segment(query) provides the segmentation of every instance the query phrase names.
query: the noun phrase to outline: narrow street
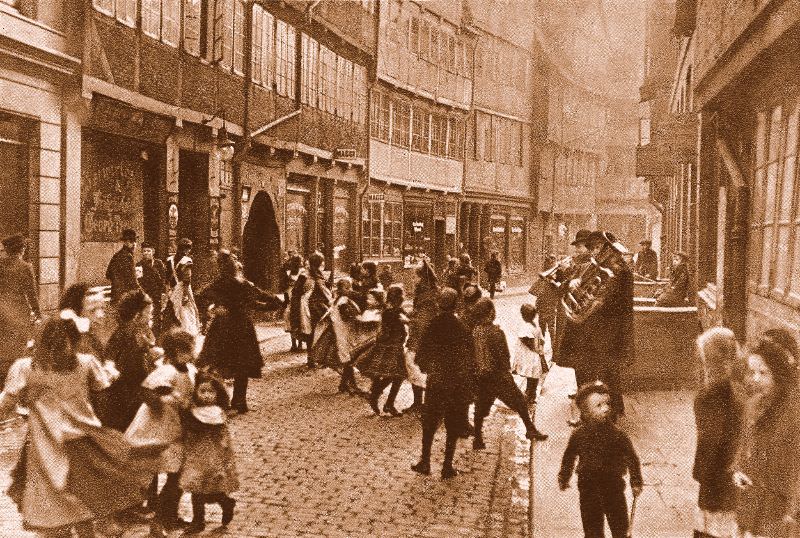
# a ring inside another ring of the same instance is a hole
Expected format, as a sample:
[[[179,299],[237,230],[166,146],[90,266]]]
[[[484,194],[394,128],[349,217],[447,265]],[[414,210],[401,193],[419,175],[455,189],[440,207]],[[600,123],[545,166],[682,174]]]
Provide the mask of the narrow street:
[[[465,474],[447,483],[438,479],[444,436],[440,434],[434,447],[434,474],[423,479],[408,469],[419,455],[420,429],[416,415],[398,418],[374,417],[363,399],[336,394],[337,376],[329,370],[306,370],[303,355],[287,353],[288,339],[275,328],[260,328],[268,358],[263,378],[252,383],[252,411],[231,421],[242,485],[237,495],[237,516],[224,535],[237,537],[284,536],[526,536],[528,521],[529,448],[521,421],[498,403],[486,425],[487,451],[473,452],[470,441],[461,441],[455,463]],[[627,395],[628,413],[621,425],[631,436],[642,463],[646,487],[637,507],[634,535],[652,538],[683,536],[690,534],[697,487],[691,478],[694,434],[690,392],[650,392]],[[569,434],[570,403],[567,394],[575,388],[572,371],[555,367],[548,376],[536,415],[537,424],[551,439],[534,447],[534,536],[568,538],[582,535],[574,477],[569,491],[559,492],[555,478]],[[22,436],[18,426],[0,433],[0,475],[4,489]],[[528,297],[518,292],[510,296],[498,295],[498,322],[512,335],[519,328],[519,307]],[[17,512],[8,497],[0,495],[0,536],[24,536]],[[206,535],[219,535],[217,507],[211,508]],[[405,384],[398,402],[401,409],[411,404],[410,388]],[[144,525],[130,530],[124,536],[135,537],[147,535]],[[187,494],[181,508],[184,519],[192,519]]]

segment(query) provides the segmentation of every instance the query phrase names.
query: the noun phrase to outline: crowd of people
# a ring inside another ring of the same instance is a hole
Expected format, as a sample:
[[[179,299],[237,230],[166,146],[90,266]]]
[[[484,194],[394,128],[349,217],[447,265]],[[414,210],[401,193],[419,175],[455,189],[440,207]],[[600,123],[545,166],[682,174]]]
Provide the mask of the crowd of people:
[[[573,288],[603,247],[618,244],[612,234],[581,230],[574,239],[575,256],[554,268],[555,278],[569,284],[554,292],[544,279],[530,290],[537,300],[520,306],[521,331],[510,336],[497,323],[491,287],[487,296],[476,281],[478,273],[467,253],[449,263],[441,279],[426,258],[416,269],[417,280],[410,298],[389,271],[369,261],[352,265],[348,274],[330,286],[322,254],[315,252],[306,259],[290,251],[282,269],[280,295],[264,291],[245,278],[236,252],[216,252],[214,278],[195,294],[192,284],[192,241],[180,239],[176,253],[162,262],[149,244],[141,244],[141,261],[135,263],[136,233],[127,229],[106,271],[112,291],[109,310],[97,290],[82,282],[64,291],[58,313],[39,323],[34,346],[26,349],[33,322],[40,318],[31,266],[24,261],[25,238],[6,238],[1,266],[4,323],[13,329],[4,345],[16,346],[0,399],[0,420],[20,406],[27,410],[28,429],[8,494],[18,504],[25,527],[47,536],[93,536],[93,526],[119,527],[132,520],[149,522],[151,537],[182,527],[188,535],[205,529],[205,505],[219,503],[224,526],[234,518],[238,480],[229,417],[248,412],[248,380],[260,377],[264,362],[253,323],[254,310],[283,312],[294,351],[306,350],[308,368],[331,367],[340,373],[339,392],[360,396],[376,416],[420,415],[422,454],[411,470],[429,476],[434,436],[443,421],[446,433],[441,478],[450,479],[459,474],[453,463],[458,441],[471,437],[473,450],[486,449],[482,424],[498,398],[520,417],[529,440],[547,440],[535,425],[536,402],[543,380],[553,363],[574,369],[578,390],[572,396],[578,411],[557,480],[563,490],[576,472],[585,537],[602,536],[605,519],[615,538],[627,535],[629,524],[624,478],[627,474],[635,497],[643,490],[641,467],[634,445],[618,423],[625,411],[619,380],[620,369],[633,358],[633,270],[624,262],[607,261],[615,277],[607,285],[602,307],[580,322],[556,313],[559,295]],[[697,446],[693,475],[700,485],[696,537],[789,537],[796,531],[800,497],[800,403],[798,399],[798,348],[794,335],[783,329],[766,330],[751,347],[740,346],[732,332],[717,326],[697,338],[697,354],[704,367],[705,383],[695,402]],[[183,492],[191,493],[192,522],[183,522],[177,514]],[[404,382],[412,385],[412,406],[399,410],[396,398]],[[485,266],[491,284],[501,275],[496,253]],[[108,337],[100,328],[112,317],[114,330]],[[361,377],[371,381],[368,391],[359,386]],[[224,383],[232,380],[232,396]]]

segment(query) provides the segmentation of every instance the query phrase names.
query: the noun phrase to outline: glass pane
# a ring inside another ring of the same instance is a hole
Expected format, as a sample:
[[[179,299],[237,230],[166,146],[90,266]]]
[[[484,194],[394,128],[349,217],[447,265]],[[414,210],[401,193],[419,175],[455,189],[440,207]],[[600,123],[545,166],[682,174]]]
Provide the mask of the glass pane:
[[[761,260],[762,248],[761,244],[762,238],[762,231],[760,226],[754,226],[750,231],[749,244],[748,246],[749,250],[748,254],[749,258],[748,269],[748,279],[751,283],[758,284],[761,270]]]
[[[764,222],[771,222],[773,218],[775,209],[776,185],[777,180],[778,162],[773,162],[767,167],[766,186],[766,195],[764,201],[765,205],[764,216]]]
[[[797,151],[798,137],[798,125],[800,118],[800,102],[795,106],[794,110],[788,120],[787,125],[787,137],[785,149],[785,155],[796,155]]]
[[[756,146],[756,166],[761,167],[764,163],[766,143],[766,112],[760,112],[757,119]]]
[[[790,229],[789,225],[783,225],[778,227],[778,237],[774,284],[774,289],[783,292],[788,287],[789,267],[789,251]]]
[[[772,111],[770,128],[769,147],[769,152],[768,157],[770,161],[777,159],[780,146],[781,125],[782,111],[782,106],[777,106]]]
[[[792,265],[791,292],[796,295],[800,296],[800,230],[795,226],[794,251],[794,258],[792,261]]]
[[[791,212],[794,189],[794,185],[796,162],[797,156],[791,156],[785,161],[783,179],[781,201],[779,216],[779,220],[783,222],[788,222],[791,217]]]
[[[761,277],[759,283],[762,286],[768,286],[769,284],[770,273],[771,253],[773,230],[771,226],[765,227],[763,232],[761,273]]]
[[[752,215],[751,222],[754,224],[763,223],[764,212],[763,201],[764,192],[765,168],[756,170],[754,183],[752,207]]]

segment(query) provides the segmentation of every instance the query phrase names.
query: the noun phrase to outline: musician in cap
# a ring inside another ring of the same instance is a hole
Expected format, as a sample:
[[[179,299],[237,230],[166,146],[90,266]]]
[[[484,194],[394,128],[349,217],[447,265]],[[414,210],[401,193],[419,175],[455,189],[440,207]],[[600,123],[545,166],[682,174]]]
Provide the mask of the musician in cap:
[[[603,381],[610,389],[612,411],[615,417],[624,414],[624,404],[620,389],[621,368],[633,359],[633,274],[622,257],[628,250],[609,232],[592,232],[586,242],[594,261],[569,282],[567,304],[572,306],[564,315],[569,320],[559,346],[558,359],[570,361],[575,369],[578,387],[596,380]],[[593,284],[599,279],[601,284]]]
[[[27,246],[27,239],[18,233],[1,240],[5,254],[0,260],[0,333],[3,337],[0,341],[0,366],[9,365],[16,359],[25,355],[28,342],[32,334],[32,319],[39,319],[41,315],[38,300],[37,285],[32,265],[23,259]],[[4,377],[5,372],[0,370],[0,380]]]

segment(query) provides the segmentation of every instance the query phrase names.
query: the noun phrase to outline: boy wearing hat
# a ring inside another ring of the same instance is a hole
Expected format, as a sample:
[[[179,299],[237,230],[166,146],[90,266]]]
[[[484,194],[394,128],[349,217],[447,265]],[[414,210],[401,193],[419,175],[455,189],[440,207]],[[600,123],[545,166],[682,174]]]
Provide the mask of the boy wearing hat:
[[[122,246],[112,257],[108,265],[105,276],[111,283],[111,300],[112,304],[116,304],[124,293],[134,290],[139,288],[135,267],[134,253],[137,237],[136,231],[132,229],[124,229],[121,235]]]
[[[644,277],[651,280],[656,280],[658,277],[658,255],[652,248],[652,241],[646,239],[639,242],[640,249],[636,256],[634,271],[637,275]]]
[[[153,321],[153,332],[157,337],[160,333],[160,318],[159,314],[164,304],[164,296],[167,292],[166,277],[166,270],[163,262],[155,257],[155,249],[153,245],[144,241],[141,245],[141,259],[136,265],[137,274],[140,287],[150,296],[154,303],[156,312]]]
[[[628,472],[634,497],[639,497],[643,484],[639,459],[627,434],[615,426],[612,419],[611,398],[608,386],[598,381],[581,387],[574,398],[580,411],[582,424],[571,435],[563,457],[558,477],[559,486],[562,491],[568,488],[577,458],[577,470],[581,517],[585,538],[600,538],[604,536],[604,519],[607,519],[613,538],[625,538],[629,525],[624,476]]]

